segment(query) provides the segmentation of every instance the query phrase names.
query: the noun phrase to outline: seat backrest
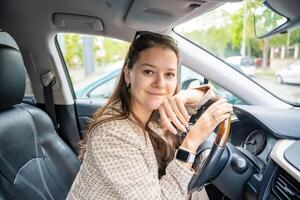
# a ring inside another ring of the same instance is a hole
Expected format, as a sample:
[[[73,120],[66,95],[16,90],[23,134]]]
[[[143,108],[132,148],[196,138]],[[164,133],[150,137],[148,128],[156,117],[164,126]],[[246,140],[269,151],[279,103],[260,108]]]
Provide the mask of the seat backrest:
[[[21,103],[24,95],[25,87],[25,68],[21,54],[17,45],[10,35],[4,32],[0,32],[0,199],[53,199],[57,200],[61,199],[65,199],[73,181],[80,167],[80,162],[73,151],[64,142],[57,133],[49,116],[44,112],[38,108],[27,104]]]

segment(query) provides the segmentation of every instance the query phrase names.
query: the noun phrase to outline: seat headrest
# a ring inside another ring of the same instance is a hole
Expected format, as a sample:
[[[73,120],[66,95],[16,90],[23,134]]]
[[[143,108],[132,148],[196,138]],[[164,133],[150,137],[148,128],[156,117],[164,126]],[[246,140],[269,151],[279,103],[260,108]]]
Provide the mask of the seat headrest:
[[[18,46],[14,40],[8,33],[0,31],[0,111],[8,108],[16,104],[21,103],[24,95],[25,89],[26,79],[25,70],[25,66],[20,52]]]

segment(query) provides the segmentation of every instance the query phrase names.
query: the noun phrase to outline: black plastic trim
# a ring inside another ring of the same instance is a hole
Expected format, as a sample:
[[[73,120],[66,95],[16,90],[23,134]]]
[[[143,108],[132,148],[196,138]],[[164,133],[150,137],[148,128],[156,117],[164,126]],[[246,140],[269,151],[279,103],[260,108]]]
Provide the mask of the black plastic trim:
[[[236,105],[234,107],[234,111],[237,116],[240,120],[248,120],[253,121],[260,125],[266,129],[271,133],[278,138],[285,139],[300,139],[299,131],[300,129],[300,110],[293,108],[287,109],[275,108],[258,106]]]
[[[55,109],[57,118],[57,120],[60,125],[59,129],[57,131],[59,135],[64,141],[64,142],[68,144],[73,151],[78,155],[79,151],[79,147],[80,135],[76,117],[75,112],[75,107],[72,103],[72,105],[55,105]],[[44,110],[46,105],[42,104],[41,104],[36,105],[40,108]]]

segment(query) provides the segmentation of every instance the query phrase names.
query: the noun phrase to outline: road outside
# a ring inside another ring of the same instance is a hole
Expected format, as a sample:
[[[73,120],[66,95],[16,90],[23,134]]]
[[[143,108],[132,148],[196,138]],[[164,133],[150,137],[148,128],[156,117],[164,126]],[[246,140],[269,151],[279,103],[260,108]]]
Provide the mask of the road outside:
[[[259,77],[254,77],[253,80],[255,81],[272,93],[284,100],[286,100],[300,104],[300,85],[282,84],[277,84],[274,77],[265,78]]]

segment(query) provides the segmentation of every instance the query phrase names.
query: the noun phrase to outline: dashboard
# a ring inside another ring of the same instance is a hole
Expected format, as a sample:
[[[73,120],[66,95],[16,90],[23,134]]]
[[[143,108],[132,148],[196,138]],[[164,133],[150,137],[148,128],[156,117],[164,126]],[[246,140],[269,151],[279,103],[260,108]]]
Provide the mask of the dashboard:
[[[235,119],[237,120],[232,121],[231,128],[231,134],[229,140],[229,141],[232,145],[246,149],[247,151],[256,156],[260,159],[265,162],[268,162],[269,157],[268,157],[271,151],[277,140],[278,139],[265,128],[258,124],[248,119],[247,120],[243,119],[241,120]]]
[[[300,109],[288,109],[270,108],[254,106],[235,106],[234,109],[235,116],[232,121],[231,126],[231,134],[228,142],[242,152],[246,152],[245,154],[256,166],[258,162],[260,170],[254,171],[252,176],[249,179],[245,187],[246,199],[252,199],[254,195],[258,199],[300,199],[300,155],[296,155],[300,153]]]

